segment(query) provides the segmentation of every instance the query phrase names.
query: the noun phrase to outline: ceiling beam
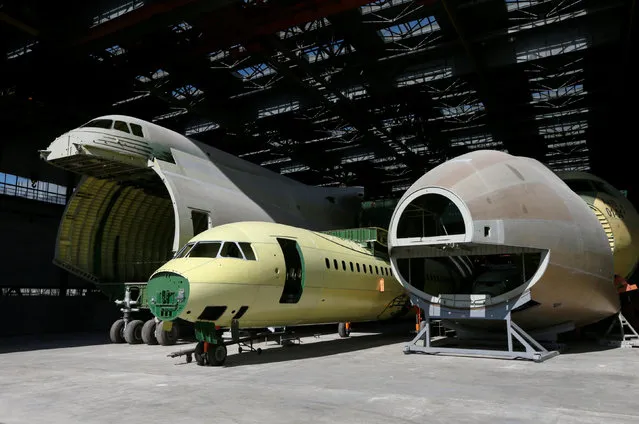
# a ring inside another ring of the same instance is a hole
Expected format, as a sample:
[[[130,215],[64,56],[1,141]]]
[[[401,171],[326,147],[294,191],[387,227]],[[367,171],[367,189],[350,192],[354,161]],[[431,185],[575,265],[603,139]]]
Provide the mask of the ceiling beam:
[[[36,37],[40,34],[39,30],[17,19],[16,19],[4,12],[0,11],[0,21],[4,22],[34,37]]]

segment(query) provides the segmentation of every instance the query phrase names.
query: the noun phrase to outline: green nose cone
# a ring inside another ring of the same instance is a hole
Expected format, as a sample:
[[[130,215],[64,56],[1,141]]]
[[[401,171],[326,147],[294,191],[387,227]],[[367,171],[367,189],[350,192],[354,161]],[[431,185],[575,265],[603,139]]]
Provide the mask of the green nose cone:
[[[187,279],[177,274],[169,272],[162,272],[153,276],[149,281],[147,287],[147,297],[149,307],[154,316],[163,321],[170,321],[175,319],[179,316],[186,306],[189,295],[189,283]]]

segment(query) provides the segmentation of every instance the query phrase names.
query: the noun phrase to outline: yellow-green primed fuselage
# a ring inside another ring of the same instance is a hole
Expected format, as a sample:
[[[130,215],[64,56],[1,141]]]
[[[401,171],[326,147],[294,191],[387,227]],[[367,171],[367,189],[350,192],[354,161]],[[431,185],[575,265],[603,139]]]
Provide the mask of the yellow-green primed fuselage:
[[[179,318],[192,322],[209,321],[222,328],[230,327],[233,319],[237,319],[240,328],[254,328],[340,322],[357,322],[387,319],[410,311],[410,304],[403,288],[394,277],[388,262],[375,256],[355,242],[320,233],[279,224],[264,222],[239,222],[219,226],[203,232],[191,239],[175,257],[153,273],[147,288],[150,309],[160,320],[169,321]]]

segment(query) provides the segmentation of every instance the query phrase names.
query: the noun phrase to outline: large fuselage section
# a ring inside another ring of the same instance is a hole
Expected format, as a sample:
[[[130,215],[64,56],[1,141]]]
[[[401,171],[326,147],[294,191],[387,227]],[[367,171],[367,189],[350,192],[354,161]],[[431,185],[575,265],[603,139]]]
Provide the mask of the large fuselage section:
[[[372,255],[354,243],[319,233],[277,226],[278,231],[262,238],[253,235],[263,231],[259,227],[272,228],[264,223],[243,224],[245,234],[251,234],[251,238],[245,238],[240,234],[224,233],[225,226],[202,233],[198,238],[201,242],[225,239],[223,243],[242,242],[245,254],[249,243],[255,259],[223,257],[224,253],[218,253],[215,258],[185,257],[173,259],[156,271],[149,281],[147,292],[152,312],[162,319],[180,318],[190,321],[212,321],[219,326],[228,327],[240,311],[239,323],[242,328],[281,325],[297,325],[349,321],[367,321],[387,319],[394,315],[407,313],[410,306],[404,290],[394,277],[388,262]],[[153,307],[154,299],[160,299],[164,278],[170,279],[173,274],[185,279],[182,284],[188,285],[188,298],[177,315],[167,317]]]
[[[307,186],[277,173],[209,146],[199,143],[173,131],[139,119],[117,115],[108,115],[60,136],[41,154],[50,164],[84,175],[67,206],[60,225],[54,262],[74,273],[96,283],[124,281],[145,281],[153,270],[172,257],[173,253],[195,234],[217,225],[248,220],[283,223],[309,229],[326,230],[354,226],[363,192],[360,187],[332,188]]]

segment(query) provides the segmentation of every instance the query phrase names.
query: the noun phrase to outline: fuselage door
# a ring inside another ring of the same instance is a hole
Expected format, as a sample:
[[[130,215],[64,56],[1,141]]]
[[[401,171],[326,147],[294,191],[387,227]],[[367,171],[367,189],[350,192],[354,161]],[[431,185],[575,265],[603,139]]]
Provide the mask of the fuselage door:
[[[297,303],[301,298],[304,286],[305,274],[304,258],[299,244],[294,240],[282,238],[276,238],[281,248],[284,257],[286,272],[286,277],[282,294],[279,303]]]

